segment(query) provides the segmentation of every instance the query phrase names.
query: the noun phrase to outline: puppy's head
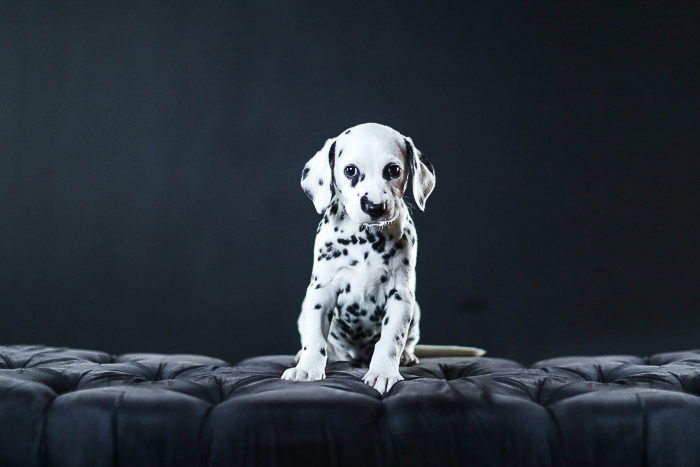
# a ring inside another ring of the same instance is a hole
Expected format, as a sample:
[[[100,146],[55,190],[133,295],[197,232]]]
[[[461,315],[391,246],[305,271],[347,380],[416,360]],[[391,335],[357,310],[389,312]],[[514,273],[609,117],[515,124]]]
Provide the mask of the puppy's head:
[[[405,191],[411,175],[413,196],[419,208],[424,211],[425,202],[435,186],[435,173],[431,163],[417,149],[411,139],[386,126],[373,123],[366,123],[350,128],[335,138],[327,140],[322,149],[308,161],[302,172],[301,185],[319,213],[326,209],[335,194],[344,206],[349,218],[360,224],[380,224],[393,221],[398,215],[399,202]]]

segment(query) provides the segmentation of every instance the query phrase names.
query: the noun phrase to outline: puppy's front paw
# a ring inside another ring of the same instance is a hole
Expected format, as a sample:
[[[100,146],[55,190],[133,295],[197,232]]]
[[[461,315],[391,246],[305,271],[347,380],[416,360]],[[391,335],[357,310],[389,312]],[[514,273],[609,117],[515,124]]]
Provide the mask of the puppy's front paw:
[[[365,383],[372,387],[382,394],[389,391],[395,383],[404,379],[400,374],[398,370],[381,371],[377,371],[370,368],[369,370],[362,379]]]
[[[280,379],[294,381],[311,381],[320,380],[325,378],[325,371],[323,367],[317,368],[302,368],[298,366],[285,370]]]

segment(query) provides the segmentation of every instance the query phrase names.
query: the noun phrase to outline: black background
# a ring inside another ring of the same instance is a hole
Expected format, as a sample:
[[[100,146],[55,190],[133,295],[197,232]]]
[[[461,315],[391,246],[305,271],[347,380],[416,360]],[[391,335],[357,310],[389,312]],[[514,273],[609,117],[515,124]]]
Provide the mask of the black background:
[[[480,345],[495,355],[528,361],[561,354],[646,353],[697,346],[700,315],[698,308],[698,170],[691,165],[698,154],[699,10],[668,2],[597,5],[555,2],[517,8],[481,3],[229,2],[137,2],[0,2],[0,343],[38,343],[108,350],[203,353],[234,360],[257,354],[293,353],[297,345],[296,319],[310,271],[317,215],[298,185],[300,169],[327,138],[365,120],[385,123],[410,136],[437,167],[437,185],[424,213],[415,214],[420,240],[417,293],[423,309],[422,343]]]

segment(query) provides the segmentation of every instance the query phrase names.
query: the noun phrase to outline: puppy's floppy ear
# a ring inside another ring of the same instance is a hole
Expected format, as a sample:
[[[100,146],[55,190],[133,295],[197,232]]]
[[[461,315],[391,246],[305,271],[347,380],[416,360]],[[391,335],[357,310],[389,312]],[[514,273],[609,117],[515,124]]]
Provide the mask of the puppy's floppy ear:
[[[435,171],[432,164],[415,146],[410,137],[405,137],[405,148],[408,158],[409,167],[412,178],[412,188],[413,196],[419,208],[423,211],[425,208],[425,202],[433,190],[436,182]]]
[[[334,194],[333,181],[333,176],[332,172],[335,161],[335,138],[327,140],[323,147],[306,163],[301,175],[301,186],[305,193],[312,201],[316,210],[320,215],[328,206]]]

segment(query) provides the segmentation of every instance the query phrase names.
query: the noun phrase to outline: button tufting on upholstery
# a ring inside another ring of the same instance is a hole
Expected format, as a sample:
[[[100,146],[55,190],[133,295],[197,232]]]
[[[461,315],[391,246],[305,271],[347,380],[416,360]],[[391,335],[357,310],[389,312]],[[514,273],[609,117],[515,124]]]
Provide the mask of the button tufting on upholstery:
[[[294,364],[291,356],[254,357],[232,365],[217,358],[188,355],[130,354],[113,356],[103,352],[35,346],[0,346],[0,426],[7,427],[0,438],[0,465],[62,464],[61,459],[74,459],[73,465],[91,465],[94,456],[119,459],[121,465],[216,465],[223,464],[246,465],[269,464],[281,453],[308,464],[367,465],[428,465],[442,454],[450,459],[470,459],[476,464],[568,464],[605,465],[607,450],[598,451],[589,459],[588,443],[594,446],[610,441],[635,464],[655,465],[655,450],[641,444],[663,439],[665,453],[659,459],[700,458],[700,444],[693,437],[700,429],[700,351],[663,353],[645,358],[630,356],[568,357],[539,361],[528,368],[517,362],[498,358],[425,358],[420,365],[400,369],[405,379],[383,396],[360,381],[366,369],[341,362],[328,365],[326,380],[303,383],[282,382],[280,374]],[[635,462],[639,452],[646,452],[643,462]]]

